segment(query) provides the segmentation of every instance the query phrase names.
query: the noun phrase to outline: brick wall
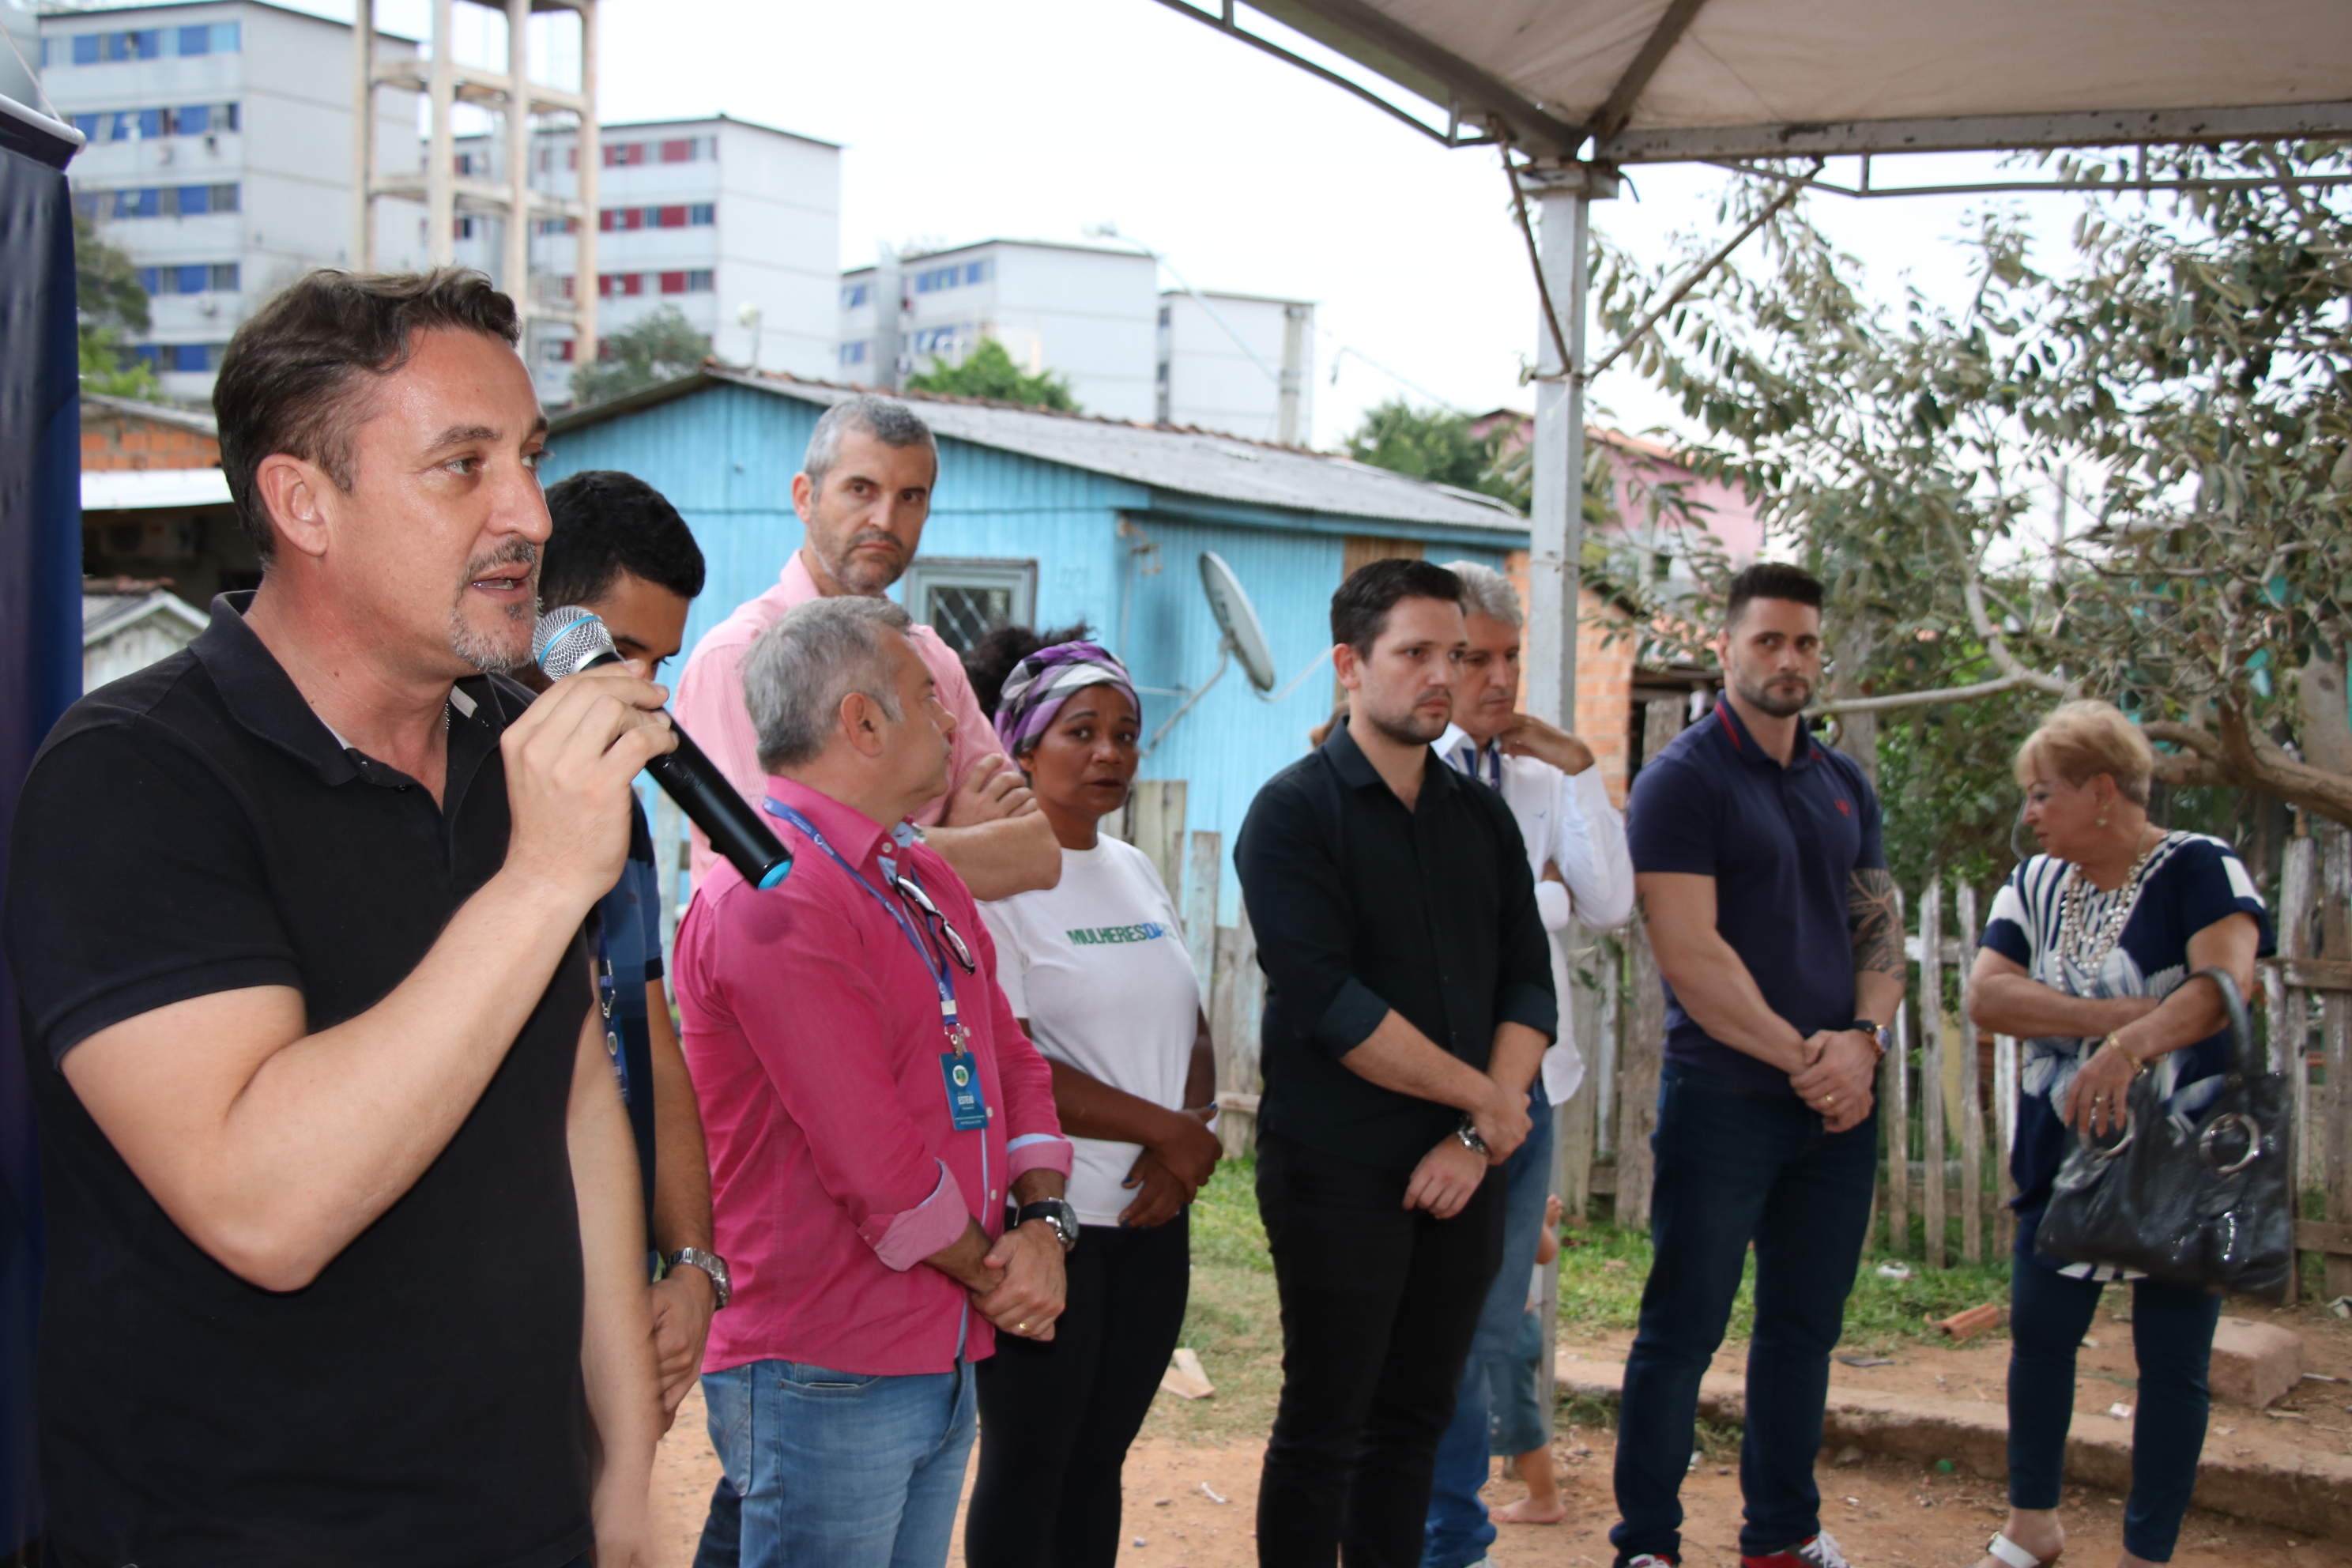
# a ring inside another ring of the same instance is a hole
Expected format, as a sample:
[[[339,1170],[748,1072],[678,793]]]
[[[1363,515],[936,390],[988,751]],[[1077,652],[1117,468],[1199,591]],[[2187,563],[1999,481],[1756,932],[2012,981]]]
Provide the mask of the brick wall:
[[[1636,645],[1622,610],[1588,587],[1580,592],[1574,731],[1593,751],[1612,801],[1622,806],[1627,788]],[[1529,551],[1508,552],[1504,571],[1519,595],[1523,609],[1529,604]]]
[[[80,429],[81,466],[84,470],[198,468],[219,466],[219,443],[213,437],[175,426],[115,414],[87,411]]]

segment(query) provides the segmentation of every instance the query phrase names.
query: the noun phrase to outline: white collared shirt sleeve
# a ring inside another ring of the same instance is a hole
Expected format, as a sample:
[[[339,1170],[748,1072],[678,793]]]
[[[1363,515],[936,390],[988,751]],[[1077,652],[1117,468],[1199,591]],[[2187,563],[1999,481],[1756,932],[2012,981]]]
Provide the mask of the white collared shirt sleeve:
[[[1633,872],[1622,814],[1610,801],[1597,764],[1572,775],[1559,773],[1549,858],[1559,870],[1576,918],[1591,930],[1609,930],[1623,924],[1632,914],[1634,894]]]

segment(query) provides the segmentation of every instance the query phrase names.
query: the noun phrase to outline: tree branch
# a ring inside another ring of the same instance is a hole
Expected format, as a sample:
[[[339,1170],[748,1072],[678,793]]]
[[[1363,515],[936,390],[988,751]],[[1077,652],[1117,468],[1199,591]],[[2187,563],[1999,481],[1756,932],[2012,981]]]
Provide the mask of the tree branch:
[[[1986,608],[1975,555],[1964,547],[1955,552],[1959,567],[1964,602],[1972,626],[1996,666],[2010,679],[2010,685],[2025,686],[2063,698],[2075,694],[2072,684],[2057,677],[2030,668],[2009,649],[2002,633],[1993,623]],[[1953,543],[1960,543],[1955,528]]]
[[[1992,695],[2032,683],[2017,675],[2009,674],[1986,681],[1969,685],[1919,691],[1853,698],[1833,698],[1810,710],[1824,716],[1846,713],[1880,712],[1967,700]]]
[[[2220,738],[2228,765],[2238,776],[2239,786],[2255,789],[2348,826],[2352,826],[2352,779],[2299,762],[2252,721],[2244,708],[2227,698],[2219,705]]]

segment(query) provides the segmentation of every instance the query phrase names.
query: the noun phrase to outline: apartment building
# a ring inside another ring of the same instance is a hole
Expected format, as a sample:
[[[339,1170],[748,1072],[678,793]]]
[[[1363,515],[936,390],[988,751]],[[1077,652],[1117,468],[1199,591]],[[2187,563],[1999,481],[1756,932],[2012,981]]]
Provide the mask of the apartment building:
[[[620,332],[665,305],[675,306],[727,362],[814,376],[830,375],[835,363],[840,193],[839,148],[835,144],[720,114],[701,119],[613,124],[602,127],[597,250],[600,334]],[[530,240],[530,266],[540,283],[569,299],[578,289],[569,219],[541,218]],[[569,328],[550,325],[524,347],[543,402],[568,403],[574,350]],[[577,136],[565,131],[541,133],[533,139],[531,185],[568,197],[577,192]],[[502,220],[459,214],[455,253],[458,264],[481,268],[504,286]],[[459,138],[455,152],[460,174],[504,178],[502,138]]]
[[[228,337],[258,303],[314,266],[351,266],[352,45],[350,26],[259,0],[210,1],[47,15],[39,23],[42,89],[90,142],[68,169],[78,212],[96,221],[101,237],[130,254],[151,297],[152,329],[131,346],[157,368],[166,393],[179,399],[206,399]],[[377,96],[378,141],[387,169],[419,168],[415,95],[383,89]],[[425,258],[421,206],[394,202],[384,206],[374,268],[415,268]],[[415,42],[380,34],[383,55],[414,54]]]
[[[1156,418],[1161,423],[1211,429],[1255,439],[1308,445],[1312,432],[1314,306],[1308,302],[1232,292],[1169,290],[1160,295],[1156,362]],[[1285,408],[1286,391],[1293,406]]]
[[[1018,364],[1066,376],[1076,399],[1088,414],[1148,422],[1155,416],[1154,326],[1158,303],[1157,262],[1138,251],[1002,238],[897,260],[901,369],[917,374],[937,363],[957,364],[985,338],[1002,342]],[[891,276],[877,266],[845,271],[839,279],[837,377],[878,384],[892,380],[878,359],[884,352],[881,310]]]

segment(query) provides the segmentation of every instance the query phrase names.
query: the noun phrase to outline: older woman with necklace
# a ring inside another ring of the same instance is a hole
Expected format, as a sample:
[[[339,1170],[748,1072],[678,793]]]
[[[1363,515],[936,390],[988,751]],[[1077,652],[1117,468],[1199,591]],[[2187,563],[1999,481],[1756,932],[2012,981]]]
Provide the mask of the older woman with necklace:
[[[2074,700],[2057,708],[2020,749],[2015,771],[2027,796],[2022,815],[2044,849],[2021,865],[1997,898],[1971,973],[1970,1013],[1977,1025],[2022,1038],[2021,1084],[2012,1167],[2018,1191],[2008,1399],[2011,1516],[1979,1568],[2047,1568],[2065,1542],[2057,1510],[2075,1387],[2074,1356],[2114,1269],[2050,1258],[2033,1242],[2073,1128],[2092,1138],[2121,1126],[2127,1086],[2147,1072],[2173,1114],[2196,1116],[2221,1089],[2228,1046],[2221,1003],[2211,984],[2185,984],[2198,969],[2221,967],[2251,992],[2255,958],[2271,948],[2265,908],[2244,866],[2221,839],[2157,827],[2147,816],[2154,753],[2137,727],[2109,703]],[[2133,1444],[2133,1482],[2124,1521],[2123,1568],[2169,1562],[2194,1480],[2209,1413],[2208,1368],[2220,1298],[2154,1279],[2135,1279],[2130,1318],[2138,1376]]]

